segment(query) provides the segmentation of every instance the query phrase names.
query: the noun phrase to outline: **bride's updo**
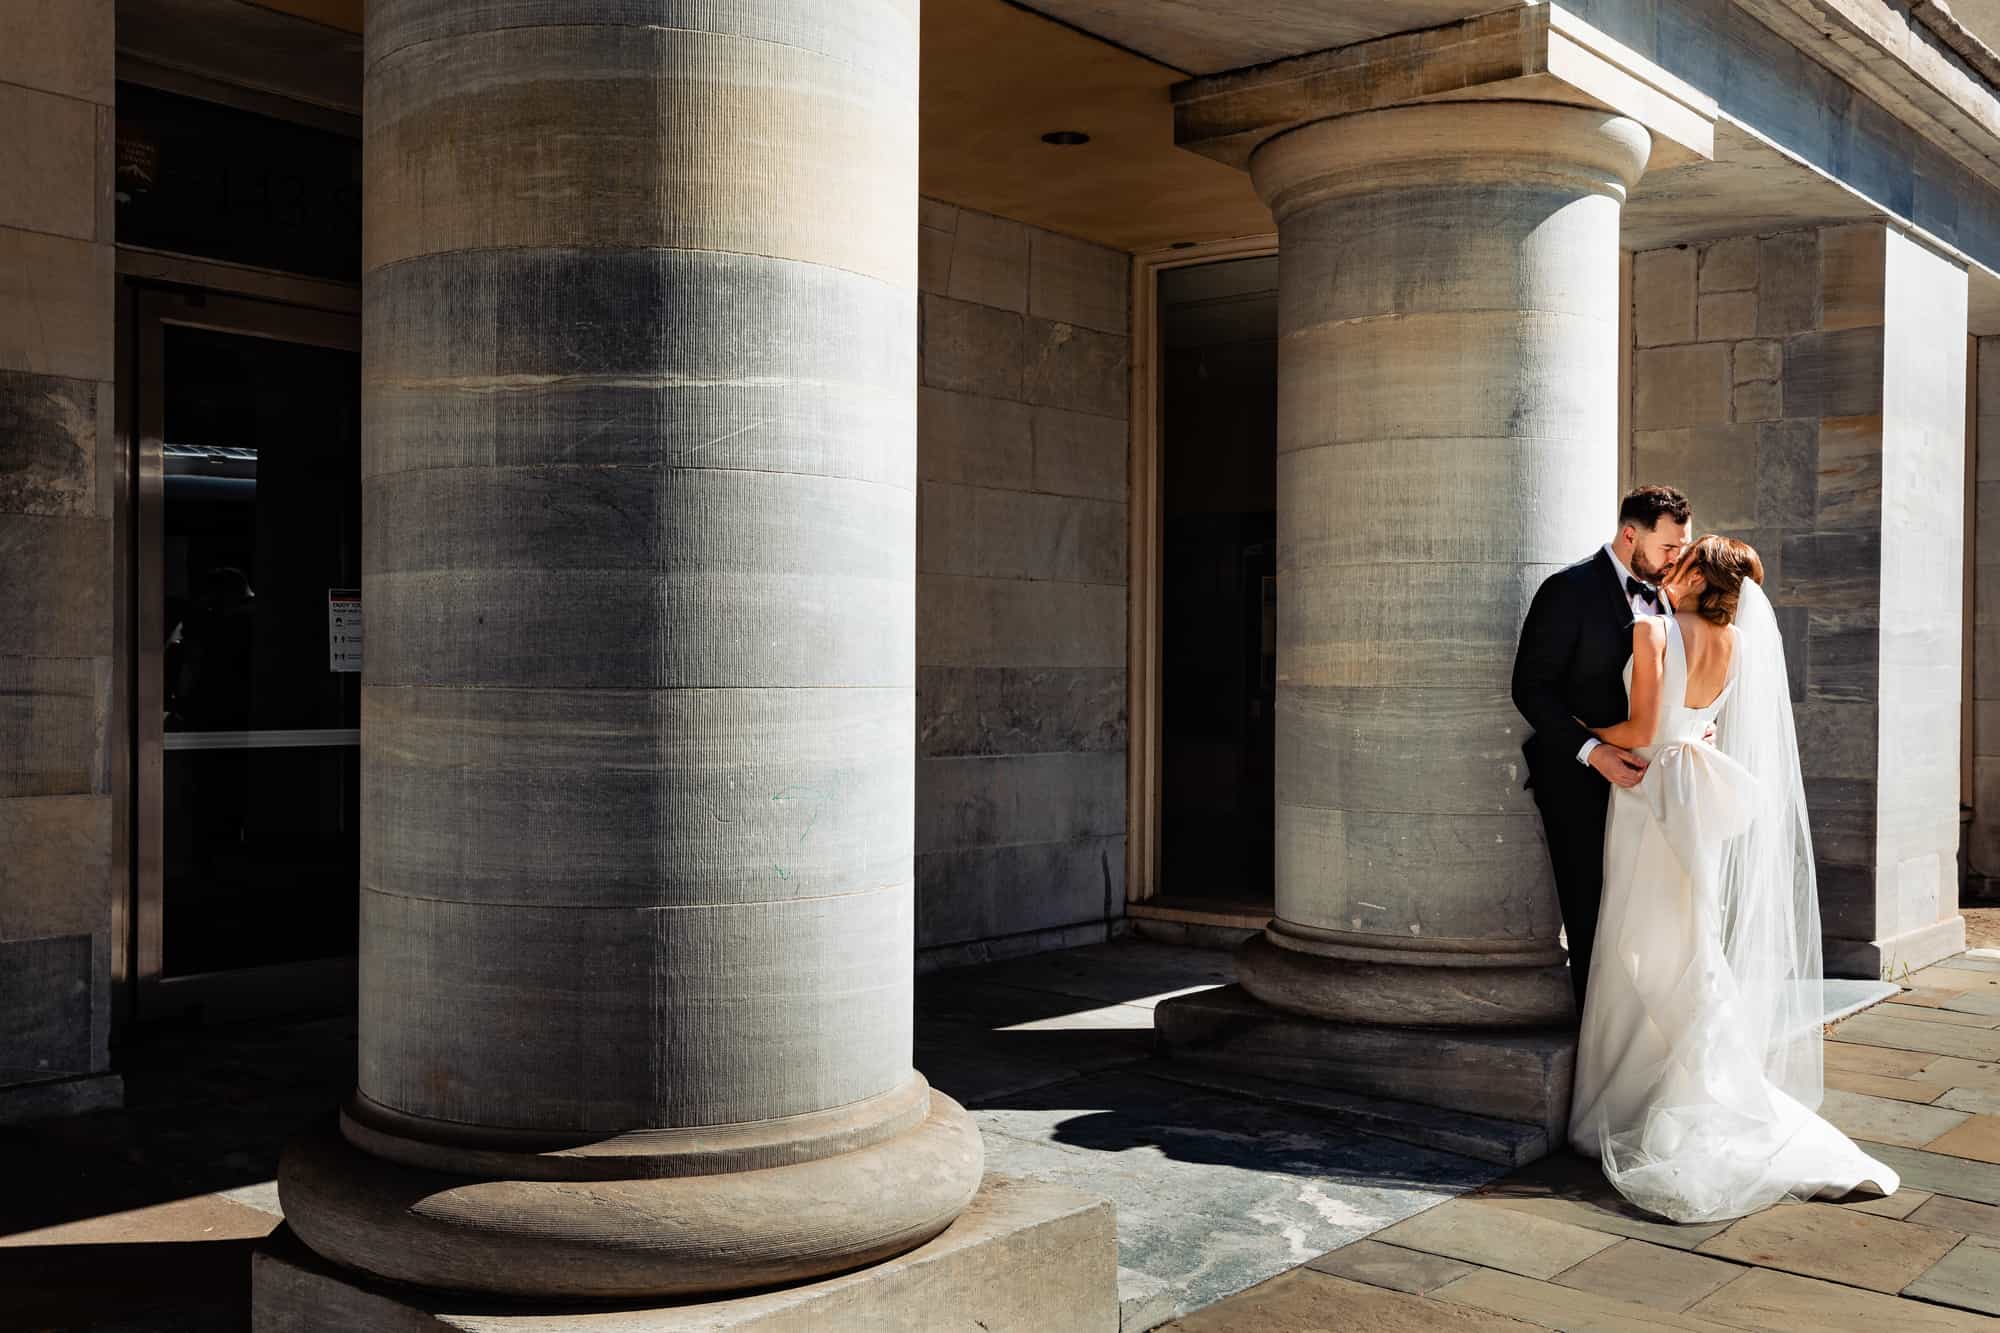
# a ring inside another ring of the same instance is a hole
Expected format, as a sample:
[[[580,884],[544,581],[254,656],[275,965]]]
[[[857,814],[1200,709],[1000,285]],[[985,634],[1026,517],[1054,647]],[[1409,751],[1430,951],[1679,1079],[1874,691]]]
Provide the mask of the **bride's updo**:
[[[1700,538],[1684,550],[1678,563],[1678,570],[1701,573],[1704,586],[1692,605],[1683,608],[1718,626],[1728,626],[1735,620],[1742,584],[1746,577],[1762,585],[1765,571],[1758,553],[1748,543],[1713,534]]]

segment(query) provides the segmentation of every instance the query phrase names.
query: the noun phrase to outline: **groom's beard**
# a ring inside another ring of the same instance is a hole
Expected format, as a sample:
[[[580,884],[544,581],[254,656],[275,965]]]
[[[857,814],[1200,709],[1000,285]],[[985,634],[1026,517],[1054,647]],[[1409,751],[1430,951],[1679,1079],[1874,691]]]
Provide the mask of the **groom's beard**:
[[[1647,582],[1658,584],[1662,581],[1667,573],[1666,569],[1654,567],[1641,555],[1635,552],[1631,564],[1632,572]]]

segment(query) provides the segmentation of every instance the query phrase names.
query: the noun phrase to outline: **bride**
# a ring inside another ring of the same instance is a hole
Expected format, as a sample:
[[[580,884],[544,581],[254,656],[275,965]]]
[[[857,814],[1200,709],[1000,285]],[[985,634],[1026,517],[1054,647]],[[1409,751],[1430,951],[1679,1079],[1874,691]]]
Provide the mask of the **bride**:
[[[1866,1184],[1887,1195],[1898,1188],[1899,1177],[1815,1113],[1823,1095],[1820,916],[1783,647],[1756,552],[1744,543],[1709,535],[1691,545],[1664,581],[1677,614],[1637,618],[1627,676],[1630,718],[1593,734],[1649,761],[1644,777],[1633,789],[1614,788],[1605,845],[1604,890],[1579,1044],[1569,1136],[1577,1150],[1599,1157],[1608,1180],[1628,1201],[1678,1222],[1703,1222],[1741,1216],[1782,1200],[1841,1195]]]

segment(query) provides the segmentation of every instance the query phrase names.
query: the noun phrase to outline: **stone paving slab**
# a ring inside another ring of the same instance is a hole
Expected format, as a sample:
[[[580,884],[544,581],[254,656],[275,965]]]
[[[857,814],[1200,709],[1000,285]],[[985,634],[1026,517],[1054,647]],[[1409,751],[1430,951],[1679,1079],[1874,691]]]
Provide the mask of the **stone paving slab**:
[[[1905,1289],[1905,1295],[2000,1316],[2000,1250],[1979,1238],[1968,1238]]]
[[[1931,1151],[1985,1163],[2000,1164],[2000,1115],[1971,1115],[1962,1123],[1943,1133],[1926,1146]]]
[[[1866,1012],[1844,1022],[1838,1030],[1842,1041],[1853,1043],[1892,1047],[1901,1051],[1929,1052],[1977,1061],[2000,1062],[2000,1033],[1983,1029],[1969,1029],[1943,1024],[1879,1016],[1872,1012]]]
[[[1943,1196],[1929,1196],[1908,1216],[1911,1222],[2000,1241],[2000,1207]]]
[[[1942,1099],[1947,1095],[1936,1085],[1884,1075],[1861,1073],[1827,1064],[1824,1072],[1825,1086],[1829,1093],[1835,1090],[1920,1104],[1950,1105]],[[1975,1109],[1953,1106],[1952,1109]]]
[[[1961,1233],[1905,1223],[1825,1203],[1780,1204],[1733,1223],[1720,1235],[1698,1247],[1698,1253],[1765,1268],[1791,1272],[1891,1294],[1899,1292],[1963,1240]]]
[[[1743,1273],[1737,1264],[1627,1238],[1577,1264],[1553,1279],[1560,1285],[1669,1312],[1679,1313]]]
[[[1902,1100],[1872,1096],[1830,1087],[1825,1091],[1819,1114],[1850,1137],[1910,1147],[1922,1147],[1973,1118],[1968,1113]]]
[[[2000,1114],[2000,1093],[1984,1089],[1955,1087],[1949,1089],[1933,1100],[1933,1104],[1975,1114]]]
[[[1229,1300],[1165,1326],[1167,1333],[1331,1333],[1335,1330],[1365,1330],[1369,1333],[1527,1333],[1547,1326],[1468,1307],[1445,1305],[1430,1299],[1301,1268],[1276,1277]]]
[[[1432,1300],[1474,1306],[1568,1333],[1626,1333],[1630,1331],[1671,1330],[1715,1333],[1729,1327],[1694,1314],[1655,1309],[1635,1301],[1578,1290],[1503,1272],[1483,1270],[1441,1288]]]
[[[1371,1239],[1361,1239],[1334,1250],[1305,1265],[1314,1271],[1421,1296],[1477,1270],[1476,1265]]]
[[[1494,1211],[1469,1201],[1453,1200],[1378,1232],[1377,1240],[1533,1278],[1551,1278],[1619,1242],[1612,1236],[1572,1224],[1523,1213],[1508,1217],[1504,1225],[1495,1225]]]
[[[1826,1068],[1910,1079],[1938,1057],[1926,1052],[1913,1052],[1870,1045],[1851,1044],[1837,1038],[1824,1042],[1824,1061]]]
[[[1992,1333],[1993,1324],[1981,1314],[1861,1290],[1854,1287],[1767,1269],[1748,1269],[1743,1276],[1691,1307],[1688,1313],[1739,1328],[1767,1330],[1771,1333],[1973,1333],[1977,1330]]]
[[[1880,1017],[1944,1023],[1956,1026],[1990,1029],[2000,1026],[2000,1018],[1953,1007],[1968,1001],[1963,998],[1954,996],[1934,1006],[1917,1006],[1890,1002],[1881,1005],[1869,1011]],[[2000,997],[1983,995],[1975,998],[1982,1002]]]
[[[1905,1186],[1972,1201],[2000,1205],[2000,1167],[1919,1149],[1862,1141],[1861,1146],[1873,1156],[1898,1172]]]

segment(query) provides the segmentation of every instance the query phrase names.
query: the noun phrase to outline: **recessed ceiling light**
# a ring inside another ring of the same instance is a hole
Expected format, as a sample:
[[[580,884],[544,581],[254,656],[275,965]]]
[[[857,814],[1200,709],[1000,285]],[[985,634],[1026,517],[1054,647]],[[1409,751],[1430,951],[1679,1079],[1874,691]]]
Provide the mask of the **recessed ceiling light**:
[[[1074,146],[1088,143],[1091,139],[1087,133],[1071,130],[1062,130],[1045,133],[1040,137],[1044,143],[1059,146]]]

